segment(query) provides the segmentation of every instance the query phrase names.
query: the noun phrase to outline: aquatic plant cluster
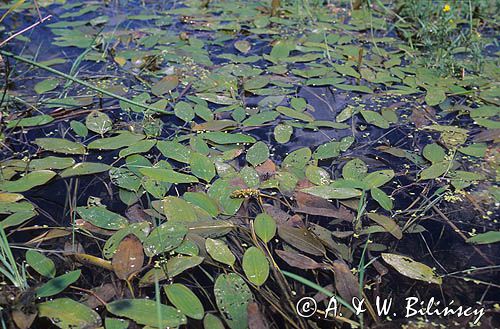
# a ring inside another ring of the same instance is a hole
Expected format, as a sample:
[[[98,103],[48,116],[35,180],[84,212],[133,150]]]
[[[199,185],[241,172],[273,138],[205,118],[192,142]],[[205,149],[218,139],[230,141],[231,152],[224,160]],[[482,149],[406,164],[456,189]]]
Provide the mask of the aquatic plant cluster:
[[[0,123],[0,322],[3,328],[200,328],[211,329],[448,327],[499,327],[499,231],[498,143],[500,139],[498,5],[483,1],[209,1],[16,1],[0,4]],[[411,316],[403,308],[410,302]]]

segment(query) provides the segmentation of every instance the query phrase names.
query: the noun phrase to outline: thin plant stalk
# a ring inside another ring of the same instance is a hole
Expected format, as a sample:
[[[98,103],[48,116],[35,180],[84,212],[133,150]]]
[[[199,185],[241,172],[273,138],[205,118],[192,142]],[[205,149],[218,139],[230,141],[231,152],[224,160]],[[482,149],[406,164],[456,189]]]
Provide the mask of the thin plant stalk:
[[[140,107],[148,110],[162,114],[172,114],[171,112],[152,107],[145,104],[142,104],[113,93],[95,86],[85,81],[79,79],[63,72],[56,70],[50,67],[23,57],[15,55],[7,51],[0,50],[0,54],[17,60],[42,69],[54,74],[82,85],[88,88],[98,92],[134,106]]]

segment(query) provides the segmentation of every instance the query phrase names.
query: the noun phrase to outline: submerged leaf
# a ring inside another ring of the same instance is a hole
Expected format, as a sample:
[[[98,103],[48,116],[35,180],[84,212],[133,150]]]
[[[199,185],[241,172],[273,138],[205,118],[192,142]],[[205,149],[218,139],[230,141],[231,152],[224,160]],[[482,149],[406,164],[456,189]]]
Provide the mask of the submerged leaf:
[[[264,284],[268,277],[269,273],[269,263],[264,253],[259,249],[255,247],[251,247],[247,249],[243,257],[242,266],[245,274],[249,281],[258,286]]]
[[[62,329],[85,328],[98,328],[101,324],[101,319],[97,312],[88,307],[69,298],[61,298],[57,299],[51,300],[38,304],[38,312],[40,317],[46,317],[52,320],[52,322]]]
[[[385,253],[381,253],[382,257],[385,261],[396,269],[401,274],[410,278],[418,280],[436,284],[441,285],[442,281],[442,278],[436,275],[436,274],[431,268],[424,264],[415,261],[409,257],[404,256],[395,254]]]
[[[249,288],[245,282],[238,274],[232,273],[228,274],[222,274],[217,277],[214,288],[214,292],[218,308],[228,326],[232,329],[245,329],[248,325],[248,320],[247,309],[248,305],[252,299],[252,294]]]
[[[107,304],[106,307],[109,312],[117,316],[129,318],[139,324],[154,327],[161,325],[162,328],[167,327],[177,327],[186,324],[187,320],[184,314],[180,313],[176,308],[162,304],[158,304],[156,301],[147,299],[125,299],[119,300]],[[159,313],[160,316],[155,316]]]

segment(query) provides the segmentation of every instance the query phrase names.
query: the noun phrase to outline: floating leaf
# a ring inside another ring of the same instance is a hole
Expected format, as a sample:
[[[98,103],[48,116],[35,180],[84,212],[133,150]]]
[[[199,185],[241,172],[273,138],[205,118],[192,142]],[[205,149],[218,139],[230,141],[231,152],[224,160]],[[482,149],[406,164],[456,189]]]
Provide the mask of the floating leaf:
[[[107,311],[117,316],[128,318],[139,324],[154,327],[162,326],[160,328],[171,327],[179,327],[187,322],[186,316],[173,307],[162,304],[158,304],[156,301],[148,299],[123,299],[106,304]]]
[[[381,171],[377,171],[370,173],[363,178],[362,182],[364,183],[370,188],[380,187],[390,181],[394,176],[394,171],[392,170],[379,170]]]
[[[52,169],[50,170],[59,169],[64,169],[74,165],[75,162],[73,158],[65,158],[50,156],[44,158],[31,160],[29,164],[29,170],[41,170]]]
[[[284,225],[280,225],[278,231],[278,235],[286,242],[296,248],[300,250],[309,254],[320,256],[324,255],[326,251],[323,245],[319,239],[313,234],[308,230],[304,228],[297,228]]]
[[[269,263],[264,253],[259,249],[255,247],[251,247],[247,249],[243,257],[242,266],[245,273],[249,281],[258,286],[264,284],[268,277],[269,273]]]
[[[235,133],[231,134],[223,132],[206,132],[201,134],[202,138],[203,138],[218,144],[226,144],[249,143],[254,143],[257,141],[253,137],[243,134],[239,133]]]
[[[176,184],[183,183],[194,183],[199,182],[197,178],[191,175],[183,174],[170,169],[156,168],[139,168],[139,172],[146,176],[158,181]]]
[[[26,260],[29,266],[41,275],[50,278],[54,278],[56,272],[56,268],[54,263],[52,260],[41,253],[35,250],[28,250],[26,254]]]
[[[205,246],[208,253],[213,259],[224,264],[231,266],[233,266],[236,259],[234,255],[223,240],[215,240],[208,237],[205,241]]]
[[[390,124],[389,123],[383,116],[378,113],[373,111],[364,110],[360,111],[360,112],[367,123],[370,124],[374,125],[380,128],[386,129],[389,128]]]
[[[237,41],[234,43],[234,47],[239,51],[244,54],[247,54],[251,48],[251,44],[247,41],[243,40],[239,41]]]
[[[290,266],[302,269],[318,269],[323,267],[323,265],[306,256],[296,252],[292,252],[283,250],[275,250],[276,254],[286,262]]]
[[[218,317],[210,313],[206,313],[206,314],[203,320],[203,325],[204,329],[223,329],[225,328],[223,323],[222,322]]]
[[[210,197],[206,194],[201,192],[187,192],[183,194],[183,198],[190,203],[195,205],[201,208],[210,214],[211,216],[216,217],[220,212],[219,208],[215,200]]]
[[[38,138],[33,142],[45,150],[58,153],[82,155],[86,153],[86,149],[82,144],[70,141],[65,139],[59,138]]]
[[[387,210],[391,210],[393,207],[393,202],[392,200],[385,192],[378,188],[375,187],[370,190],[371,195],[383,208]]]
[[[259,141],[249,148],[247,152],[246,159],[248,162],[254,166],[256,166],[266,161],[269,157],[269,150],[267,145],[263,142]]]
[[[48,170],[40,170],[31,172],[22,177],[17,180],[12,181],[0,180],[0,190],[7,192],[25,192],[37,186],[44,185],[53,178],[56,174],[55,172]]]
[[[290,139],[293,133],[293,127],[289,125],[283,124],[278,124],[274,129],[274,137],[277,142],[281,144],[284,144],[291,140]]]
[[[305,193],[306,193],[326,199],[347,199],[355,197],[361,196],[361,191],[353,188],[345,187],[340,187],[338,188],[327,185],[328,186],[322,185],[324,186],[316,186],[300,190]]]
[[[386,216],[374,213],[368,213],[367,216],[372,220],[383,227],[384,229],[398,239],[401,239],[403,236],[402,232],[400,228],[394,220]]]
[[[449,163],[445,162],[438,162],[433,164],[429,167],[421,171],[419,177],[420,180],[424,180],[437,178],[445,174],[449,167]]]
[[[170,158],[177,161],[185,163],[189,163],[190,157],[192,151],[187,147],[177,142],[169,141],[158,141],[156,146],[165,157]]]
[[[301,120],[307,122],[315,121],[314,120],[314,118],[310,115],[306,113],[302,112],[286,107],[282,106],[278,106],[275,111],[277,111],[283,115],[287,116],[291,118]]]
[[[301,169],[304,168],[311,157],[311,150],[308,148],[304,147],[292,152],[286,156],[282,163],[283,168],[284,167],[289,167]]]
[[[212,160],[206,156],[196,152],[191,152],[190,163],[192,173],[199,178],[209,183],[215,175],[215,168],[214,164]]]
[[[362,179],[366,176],[368,169],[367,165],[360,159],[356,158],[346,163],[342,169],[342,176],[346,179],[357,180]]]
[[[63,291],[70,285],[78,280],[81,274],[81,270],[75,270],[62,275],[52,279],[35,290],[35,292],[38,298],[47,297],[55,295]]]
[[[201,320],[204,315],[204,308],[201,302],[197,296],[188,288],[184,284],[174,283],[169,285],[165,285],[164,288],[166,294],[170,302],[178,309],[187,316],[194,319]]]
[[[132,234],[139,238],[140,241],[142,241],[149,235],[150,231],[150,224],[146,221],[138,223],[133,223],[126,227],[117,231],[111,237],[107,239],[105,244],[103,248],[103,256],[107,259],[111,258],[118,248],[122,240],[129,235]]]
[[[254,221],[254,228],[256,235],[266,243],[267,243],[275,236],[277,227],[275,221],[272,217],[264,213],[262,213],[257,215]]]
[[[189,103],[181,101],[176,104],[174,108],[174,112],[177,117],[186,122],[189,122],[193,120],[195,116],[195,113],[193,107]]]
[[[428,144],[424,147],[423,152],[423,156],[428,160],[433,163],[441,162],[445,160],[446,155],[445,151],[442,147],[435,143],[431,143],[433,144]]]
[[[386,262],[395,268],[401,274],[410,278],[418,280],[436,284],[441,285],[442,281],[442,278],[436,275],[436,274],[431,268],[424,264],[415,261],[409,257],[404,256],[395,254],[386,253],[382,253],[381,255],[385,262]]]
[[[170,222],[175,221],[188,222],[197,220],[197,215],[192,205],[191,205],[183,199],[171,196],[167,196],[162,200],[162,204],[163,212],[167,218]]]
[[[45,80],[44,80],[35,84],[34,89],[37,94],[42,94],[53,90],[58,87],[59,81],[55,79],[47,79]]]
[[[7,128],[23,127],[32,127],[44,125],[49,123],[53,121],[54,119],[52,116],[48,115],[40,115],[31,117],[12,120],[7,123]]]
[[[95,110],[89,114],[86,118],[85,124],[88,129],[89,130],[102,135],[111,130],[112,126],[112,122],[108,115],[102,112]]]
[[[114,271],[119,279],[126,280],[133,274],[141,270],[143,265],[144,259],[143,247],[140,241],[134,236],[128,236],[121,241],[119,245],[117,250],[112,259],[112,266]]]
[[[101,324],[101,319],[97,312],[82,304],[68,298],[61,298],[39,303],[38,306],[38,315],[41,317],[47,317],[58,327],[63,329],[84,328],[98,328]]]
[[[222,274],[217,277],[214,288],[214,292],[217,305],[221,314],[229,327],[232,329],[246,329],[248,326],[248,320],[247,309],[248,305],[252,299],[252,295],[250,290],[245,282],[238,274],[231,273],[229,274]]]
[[[151,92],[156,96],[160,96],[175,89],[179,83],[179,78],[175,75],[170,75],[164,77],[153,85],[151,88]]]
[[[132,145],[145,138],[144,135],[129,133],[131,132],[123,132],[118,135],[113,137],[105,138],[98,139],[91,142],[88,146],[89,149],[104,150],[113,150]]]
[[[428,88],[427,91],[425,98],[427,105],[432,106],[438,105],[443,102],[446,98],[446,95],[443,89],[435,86]]]
[[[487,232],[478,234],[466,240],[467,243],[476,244],[487,244],[500,242],[500,231],[489,231]]]
[[[88,128],[82,123],[78,121],[74,120],[72,120],[71,122],[70,120],[70,125],[74,132],[79,136],[84,138],[87,137],[88,133]]]
[[[202,263],[204,259],[203,257],[195,256],[179,256],[171,258],[167,261],[167,272],[169,277],[171,278],[176,276],[191,268],[195,267]]]
[[[76,211],[80,215],[82,219],[98,227],[109,230],[117,230],[125,227],[128,223],[127,219],[120,215],[106,209],[106,208],[98,206],[91,206],[89,207],[77,207]]]
[[[149,257],[162,253],[167,252],[175,248],[180,245],[188,231],[186,226],[178,222],[168,222],[159,226],[153,230],[143,243],[145,254]]]
[[[66,178],[74,176],[88,175],[95,174],[107,171],[111,168],[109,165],[103,163],[89,162],[83,162],[75,165],[71,167],[66,169],[60,173],[61,178]]]
[[[328,185],[331,181],[329,173],[324,169],[320,167],[311,165],[310,165],[306,167],[306,171],[305,173],[308,180],[314,184],[319,185]]]
[[[235,228],[235,225],[229,221],[225,220],[211,220],[207,221],[186,222],[185,224],[188,228],[189,233],[196,234],[203,237],[211,237],[211,238],[223,236],[230,232],[231,230]]]

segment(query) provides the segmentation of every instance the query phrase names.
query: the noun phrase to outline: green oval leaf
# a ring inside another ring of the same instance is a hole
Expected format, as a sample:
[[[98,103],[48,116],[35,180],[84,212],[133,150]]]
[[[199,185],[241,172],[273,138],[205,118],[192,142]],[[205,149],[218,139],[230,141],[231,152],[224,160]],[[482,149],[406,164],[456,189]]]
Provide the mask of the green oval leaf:
[[[139,324],[154,327],[160,326],[160,328],[171,327],[178,327],[181,325],[186,324],[187,320],[184,314],[183,314],[173,307],[162,304],[158,304],[156,301],[147,299],[124,299],[108,303],[106,306],[107,310],[111,313],[117,316],[129,318]],[[157,316],[159,311],[161,316]]]
[[[254,221],[254,228],[256,235],[266,243],[267,243],[275,236],[277,227],[275,221],[272,217],[264,213],[262,213],[257,215]]]
[[[168,222],[161,225],[154,229],[151,233],[145,240],[143,244],[144,248],[145,254],[150,257],[161,253],[170,251],[180,245],[188,231],[186,226],[178,222]]]
[[[48,170],[41,170],[39,171],[34,171],[25,175],[17,180],[12,181],[0,180],[0,190],[7,192],[25,192],[37,186],[43,185],[52,179],[56,174],[55,172]]]
[[[256,166],[266,161],[269,157],[269,149],[267,145],[263,142],[259,141],[249,148],[246,155],[246,159],[251,165]]]
[[[405,256],[394,254],[386,253],[382,253],[381,255],[385,262],[386,262],[395,268],[401,274],[410,278],[431,283],[435,283],[441,286],[442,278],[436,275],[436,274],[431,268],[424,264],[417,262],[410,258]]]
[[[243,257],[242,266],[246,276],[247,276],[248,280],[258,286],[264,284],[268,277],[269,273],[269,263],[264,253],[259,249],[255,247],[250,247],[245,253]]]
[[[220,312],[228,326],[232,329],[246,329],[248,326],[248,320],[247,309],[248,305],[252,299],[252,294],[249,288],[245,282],[238,274],[231,273],[229,274],[222,274],[217,277],[214,287],[214,291],[216,302]]]
[[[30,266],[37,272],[41,275],[50,278],[54,278],[56,272],[56,268],[54,263],[52,260],[41,253],[35,250],[28,250],[26,254],[26,260],[29,266]]]
[[[164,286],[165,292],[170,302],[178,309],[187,316],[194,319],[201,320],[204,315],[204,308],[201,302],[197,296],[188,288],[184,284],[175,283],[173,284]]]
[[[70,141],[65,139],[59,138],[38,138],[33,142],[45,150],[58,153],[71,154],[75,154],[82,155],[86,153],[86,149],[82,144]]]
[[[228,265],[233,266],[236,259],[234,255],[228,247],[224,241],[207,238],[205,242],[205,246],[208,253],[213,259],[217,261]]]
[[[63,329],[86,328],[98,328],[101,324],[101,318],[94,310],[82,304],[68,298],[59,298],[38,304],[38,312],[40,317],[47,317],[58,327]]]
[[[62,275],[58,277],[54,278],[50,280],[46,283],[35,290],[36,294],[39,298],[52,296],[57,294],[61,292],[67,288],[71,284],[78,280],[81,274],[81,270],[75,270]]]

